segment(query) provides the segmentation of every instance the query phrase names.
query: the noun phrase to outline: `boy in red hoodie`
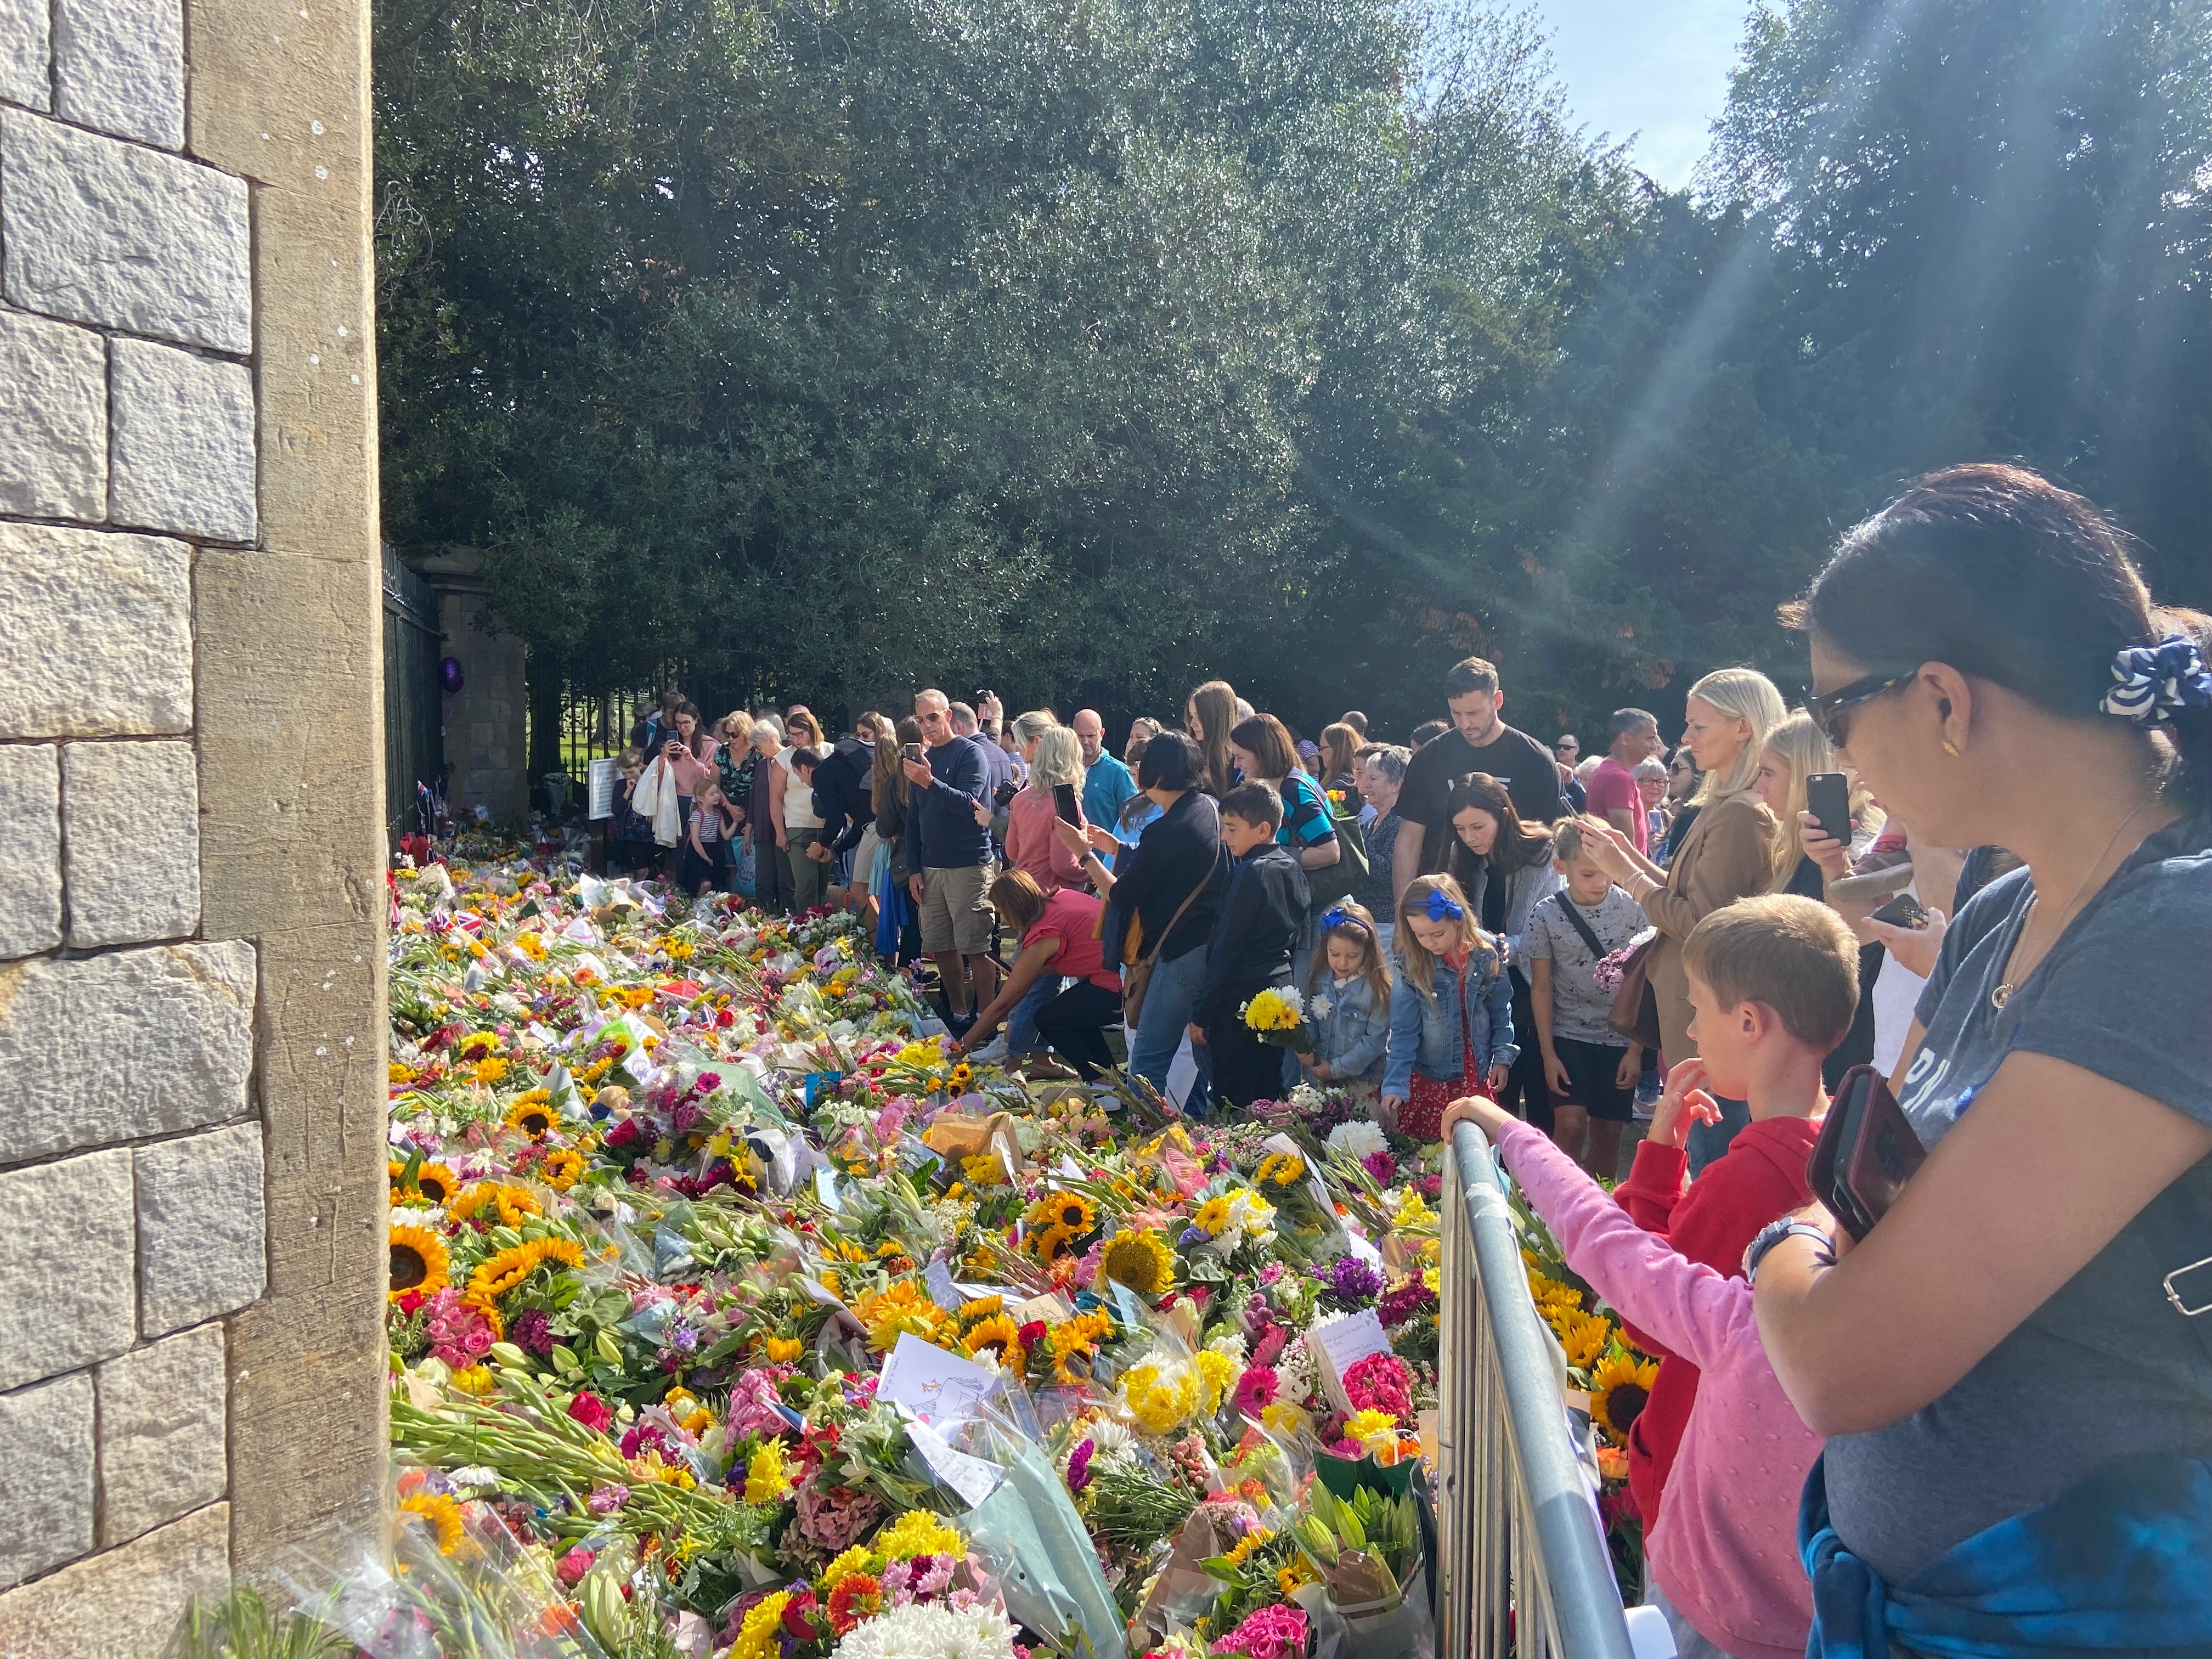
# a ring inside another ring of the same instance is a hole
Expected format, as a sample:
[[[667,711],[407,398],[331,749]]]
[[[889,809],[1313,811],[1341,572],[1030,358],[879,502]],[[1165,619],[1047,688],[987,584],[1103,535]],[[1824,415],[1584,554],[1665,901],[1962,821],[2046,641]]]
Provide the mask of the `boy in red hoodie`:
[[[1638,1225],[1666,1238],[1673,1249],[1727,1276],[1741,1276],[1744,1252],[1762,1227],[1811,1202],[1805,1170],[1826,1105],[1821,1062],[1848,1031],[1857,1003],[1856,944],[1836,912],[1809,898],[1772,895],[1736,902],[1705,917],[1685,944],[1683,956],[1699,1055],[1674,1065],[1629,1177],[1614,1197]],[[1628,1454],[1631,1492],[1648,1524],[1660,1514],[1660,1498],[1694,1403],[1699,1372],[1632,1328],[1630,1339],[1662,1360],[1650,1399],[1631,1430]],[[1748,1102],[1752,1122],[1735,1137],[1726,1153],[1686,1188],[1685,1140],[1691,1121],[1717,1121],[1720,1111],[1708,1091]]]

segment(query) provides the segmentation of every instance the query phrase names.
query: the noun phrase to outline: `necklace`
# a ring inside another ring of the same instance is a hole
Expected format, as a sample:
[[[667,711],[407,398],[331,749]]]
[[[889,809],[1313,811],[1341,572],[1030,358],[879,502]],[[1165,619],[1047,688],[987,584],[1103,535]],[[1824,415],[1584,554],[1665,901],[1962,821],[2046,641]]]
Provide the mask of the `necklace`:
[[[2084,896],[2104,862],[2130,825],[2160,798],[2154,793],[2142,801],[2120,823],[2091,865],[2060,915],[2058,927],[2061,933]],[[2001,1011],[2039,958],[2035,958],[1995,988],[1990,995],[1991,1009]],[[2040,896],[2033,893],[2024,911],[2009,966],[2019,964],[2026,955],[2027,939]]]

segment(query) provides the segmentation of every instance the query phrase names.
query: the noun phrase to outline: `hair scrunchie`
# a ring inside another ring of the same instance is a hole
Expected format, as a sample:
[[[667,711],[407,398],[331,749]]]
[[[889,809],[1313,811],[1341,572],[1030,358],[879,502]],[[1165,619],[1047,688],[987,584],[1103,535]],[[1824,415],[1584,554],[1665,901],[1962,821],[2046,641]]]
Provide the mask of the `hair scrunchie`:
[[[2156,645],[2124,647],[2115,654],[2111,670],[2114,684],[2100,703],[2104,713],[2127,719],[2142,726],[2167,722],[2177,709],[2212,708],[2212,677],[2194,640],[2179,633],[2170,635]]]

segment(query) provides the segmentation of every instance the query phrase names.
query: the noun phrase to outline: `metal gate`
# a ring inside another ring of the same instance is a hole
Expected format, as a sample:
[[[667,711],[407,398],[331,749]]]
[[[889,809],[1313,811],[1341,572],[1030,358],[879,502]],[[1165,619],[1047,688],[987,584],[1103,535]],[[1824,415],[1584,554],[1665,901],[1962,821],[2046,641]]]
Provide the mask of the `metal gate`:
[[[417,782],[435,792],[441,787],[444,770],[442,690],[440,678],[442,643],[435,591],[426,580],[401,563],[388,544],[382,548],[383,659],[385,701],[386,797],[388,835],[393,841],[416,827]]]

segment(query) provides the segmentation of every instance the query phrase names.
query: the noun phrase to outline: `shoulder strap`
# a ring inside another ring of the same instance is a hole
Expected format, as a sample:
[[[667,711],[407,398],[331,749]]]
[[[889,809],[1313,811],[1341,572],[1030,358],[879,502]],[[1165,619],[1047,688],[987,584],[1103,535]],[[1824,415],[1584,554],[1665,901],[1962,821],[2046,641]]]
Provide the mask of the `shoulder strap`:
[[[1218,867],[1218,858],[1216,866],[1208,869],[1173,914],[1167,926],[1145,954],[1142,963],[1149,966],[1158,956],[1167,939],[1188,909],[1210,883]]]
[[[1608,954],[1591,926],[1573,905],[1565,891],[1562,890],[1552,895],[1553,900],[1591,952],[1594,958],[1601,961]]]
[[[2209,1355],[2212,1357],[2212,1213],[2195,1184],[2197,1171],[2193,1168],[2179,1177],[2141,1212],[2139,1219],[2154,1259],[2154,1270],[2163,1268],[2161,1287],[2169,1303]]]

